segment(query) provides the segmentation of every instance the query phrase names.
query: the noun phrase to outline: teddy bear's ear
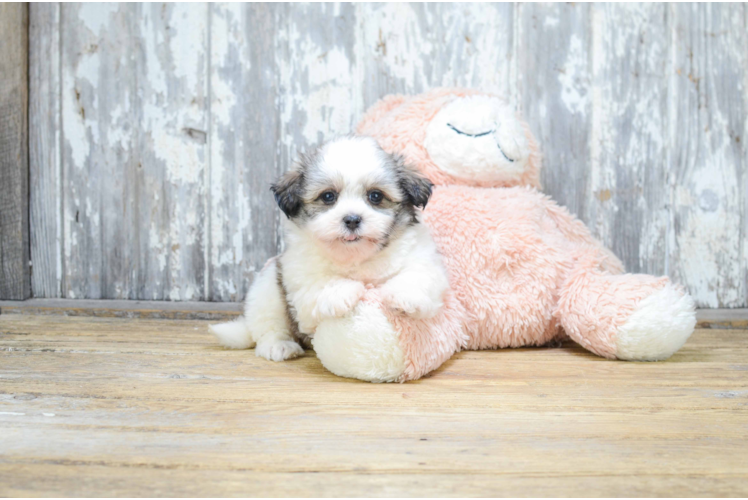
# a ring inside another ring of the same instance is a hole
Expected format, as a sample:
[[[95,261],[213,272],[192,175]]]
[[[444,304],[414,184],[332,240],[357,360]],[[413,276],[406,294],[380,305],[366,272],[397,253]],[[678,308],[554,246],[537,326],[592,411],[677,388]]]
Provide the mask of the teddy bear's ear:
[[[393,155],[393,160],[397,163],[398,181],[399,185],[405,196],[408,203],[416,207],[425,208],[433,190],[433,183],[421,174],[414,168],[406,164],[403,157],[399,155]]]
[[[302,169],[296,169],[289,172],[284,175],[275,183],[271,185],[271,189],[280,208],[288,218],[292,218],[299,214],[304,202],[302,198],[303,192],[304,177]]]

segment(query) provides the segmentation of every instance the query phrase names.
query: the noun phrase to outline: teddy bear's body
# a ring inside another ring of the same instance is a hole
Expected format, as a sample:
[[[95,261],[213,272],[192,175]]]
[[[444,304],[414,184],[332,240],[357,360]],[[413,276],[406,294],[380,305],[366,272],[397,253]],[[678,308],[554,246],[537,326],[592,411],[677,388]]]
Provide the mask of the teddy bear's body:
[[[450,275],[450,284],[465,311],[463,323],[467,338],[466,349],[487,349],[547,344],[559,334],[559,319],[555,314],[565,281],[578,265],[580,258],[593,258],[600,271],[620,272],[622,267],[619,261],[592,238],[587,228],[548,198],[532,188],[519,187],[498,189],[461,186],[445,186],[435,190],[429,210],[424,213],[424,221],[430,229]]]
[[[540,159],[535,142],[526,125],[495,98],[470,91],[446,89],[408,99],[397,95],[383,100],[368,112],[358,131],[376,138],[387,152],[400,153],[438,185],[422,216],[442,255],[451,281],[442,312],[434,318],[419,320],[394,313],[384,306],[373,287],[354,311],[343,318],[330,319],[319,325],[312,342],[323,365],[339,375],[373,381],[402,381],[416,379],[435,369],[459,349],[487,349],[541,345],[566,334],[588,350],[606,358],[653,360],[669,358],[687,339],[695,326],[694,306],[690,297],[664,277],[624,274],[622,263],[593,237],[585,225],[536,189]]]

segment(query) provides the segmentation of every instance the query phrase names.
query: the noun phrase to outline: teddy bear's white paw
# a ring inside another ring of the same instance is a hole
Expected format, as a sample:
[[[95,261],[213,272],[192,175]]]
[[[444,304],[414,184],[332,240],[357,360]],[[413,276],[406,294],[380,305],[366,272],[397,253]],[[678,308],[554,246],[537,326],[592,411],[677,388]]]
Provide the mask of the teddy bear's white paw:
[[[318,322],[328,318],[332,318],[345,316],[349,312],[356,306],[364,295],[366,291],[365,285],[360,282],[346,279],[338,281],[325,287],[317,299],[317,302],[312,312],[312,317]]]
[[[255,349],[256,356],[264,358],[268,360],[278,362],[302,356],[304,352],[301,346],[294,341],[282,340],[272,340],[274,341],[269,341],[258,343]]]
[[[443,304],[439,301],[435,301],[423,292],[416,290],[403,290],[396,287],[388,287],[386,284],[381,290],[383,302],[392,309],[403,314],[410,316],[416,319],[425,319],[433,317],[438,313]]]
[[[683,346],[694,330],[696,319],[693,299],[670,283],[664,287],[642,300],[628,319],[619,329],[616,335],[616,357],[623,360],[638,361],[655,361],[667,359]]]

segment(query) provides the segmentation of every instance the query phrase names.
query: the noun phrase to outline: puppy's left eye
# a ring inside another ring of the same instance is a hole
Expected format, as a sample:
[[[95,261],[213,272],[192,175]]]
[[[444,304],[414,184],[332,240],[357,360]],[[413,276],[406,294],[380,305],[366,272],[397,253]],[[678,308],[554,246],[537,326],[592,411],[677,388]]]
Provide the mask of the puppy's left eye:
[[[324,191],[319,197],[323,202],[323,203],[327,205],[331,205],[335,202],[337,198],[337,194],[333,191]]]
[[[373,190],[368,193],[368,201],[374,205],[379,205],[382,201],[384,198],[384,196],[382,192],[378,190]]]

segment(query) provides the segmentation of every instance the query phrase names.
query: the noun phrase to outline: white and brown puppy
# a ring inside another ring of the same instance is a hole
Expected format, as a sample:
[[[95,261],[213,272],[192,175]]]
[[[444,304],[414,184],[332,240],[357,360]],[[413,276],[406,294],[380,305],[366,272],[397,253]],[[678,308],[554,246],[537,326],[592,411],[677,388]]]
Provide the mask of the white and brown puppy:
[[[284,223],[286,249],[283,254],[271,262],[260,272],[247,297],[244,316],[233,322],[211,326],[221,345],[232,348],[256,348],[256,355],[276,362],[302,355],[303,350],[298,341],[313,336],[318,325],[326,319],[344,316],[354,309],[369,287],[378,287],[387,306],[416,317],[432,317],[440,310],[444,293],[448,286],[446,271],[427,228],[419,222],[417,207],[425,208],[432,189],[432,184],[400,160],[384,152],[373,139],[364,137],[343,137],[327,143],[311,154],[303,156],[295,168],[271,187],[278,204],[287,217]]]

